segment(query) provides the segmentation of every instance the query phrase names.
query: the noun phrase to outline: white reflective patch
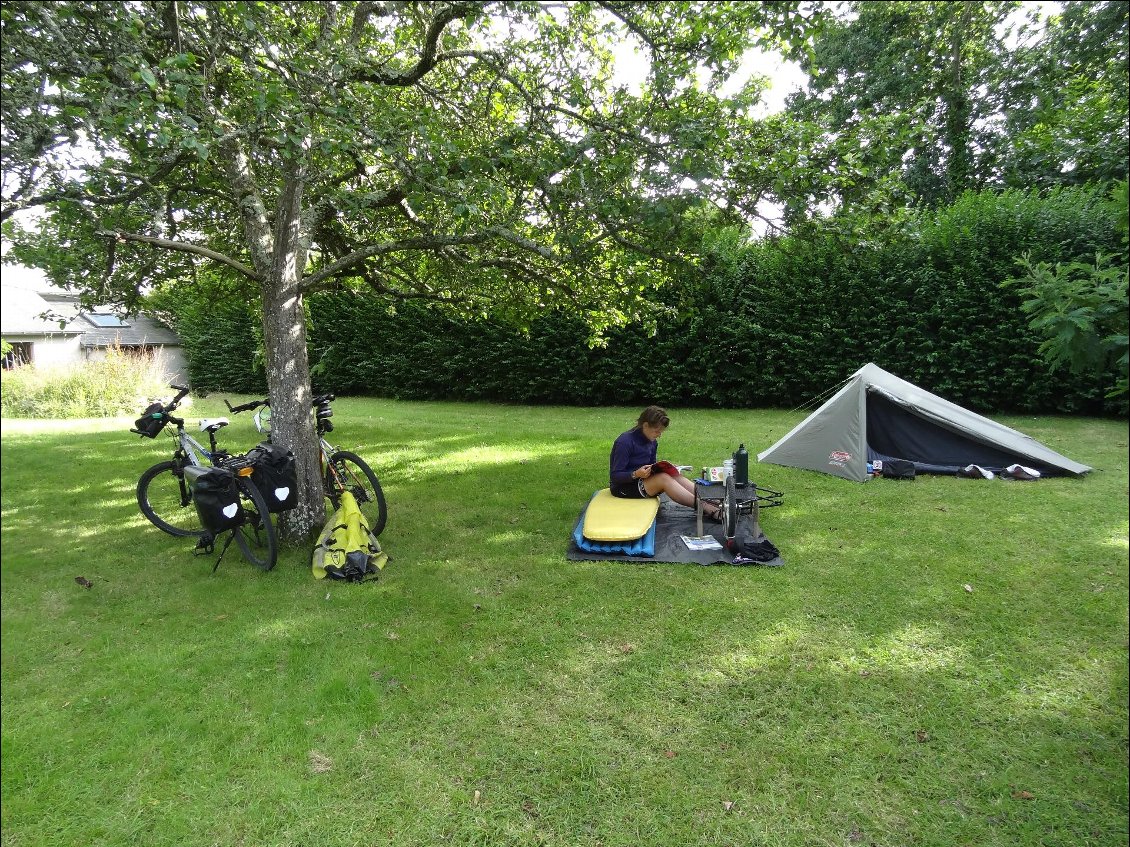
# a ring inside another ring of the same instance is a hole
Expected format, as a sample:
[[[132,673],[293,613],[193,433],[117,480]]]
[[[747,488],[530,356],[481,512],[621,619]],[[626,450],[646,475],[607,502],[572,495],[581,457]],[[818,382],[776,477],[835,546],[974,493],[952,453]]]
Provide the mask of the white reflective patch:
[[[222,509],[223,514],[228,518],[234,518],[238,511],[239,507],[239,503],[232,503]]]
[[[277,500],[281,502],[285,501],[290,491],[289,487],[280,487],[273,490]]]

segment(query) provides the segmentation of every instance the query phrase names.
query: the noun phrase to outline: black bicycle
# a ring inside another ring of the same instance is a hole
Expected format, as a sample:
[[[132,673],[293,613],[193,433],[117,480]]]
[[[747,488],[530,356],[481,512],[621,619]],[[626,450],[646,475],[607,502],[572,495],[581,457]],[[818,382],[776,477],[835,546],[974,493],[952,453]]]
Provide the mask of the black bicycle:
[[[319,447],[321,473],[324,493],[336,510],[339,506],[342,491],[349,491],[353,494],[367,523],[374,535],[379,536],[387,523],[387,507],[384,493],[378,478],[365,461],[355,453],[335,447],[326,440],[326,434],[333,431],[331,403],[335,400],[335,394],[325,394],[313,398],[311,405],[315,415]],[[258,431],[266,435],[269,442],[271,435],[269,397],[236,406],[224,401],[232,414],[255,410],[255,425]]]
[[[137,482],[136,495],[141,512],[154,526],[172,536],[200,539],[209,550],[219,537],[226,536],[223,549],[234,539],[246,561],[263,570],[270,570],[276,564],[278,549],[277,535],[265,499],[252,480],[255,470],[245,455],[234,455],[217,447],[215,434],[230,422],[225,418],[200,420],[200,431],[208,433],[209,447],[205,447],[185,431],[185,420],[172,414],[190,390],[187,386],[171,385],[178,393],[168,404],[154,403],[148,407],[130,431],[144,437],[156,438],[170,422],[175,426],[175,445],[172,459],[158,463],[145,471]],[[231,517],[234,526],[215,535],[203,525],[194,502],[189,478],[199,474],[189,468],[205,469],[209,466],[226,470],[232,474],[239,502]]]

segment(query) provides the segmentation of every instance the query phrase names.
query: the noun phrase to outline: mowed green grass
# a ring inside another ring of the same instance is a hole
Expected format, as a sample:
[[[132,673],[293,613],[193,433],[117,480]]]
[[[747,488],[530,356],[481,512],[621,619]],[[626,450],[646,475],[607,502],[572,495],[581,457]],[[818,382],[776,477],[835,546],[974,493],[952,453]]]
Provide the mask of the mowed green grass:
[[[1086,477],[1025,483],[929,477],[858,484],[810,472],[754,463],[754,481],[785,493],[784,506],[763,513],[763,527],[787,562],[779,569],[566,561],[567,538],[585,501],[606,482],[608,449],[640,410],[524,407],[347,399],[335,403],[335,442],[368,458],[384,484],[391,514],[382,541],[393,560],[375,584],[328,584],[311,578],[308,548],[285,549],[275,570],[262,574],[230,549],[219,569],[143,521],[133,496],[137,477],[171,448],[128,434],[129,420],[2,423],[3,651],[2,791],[4,847],[39,845],[721,845],[1123,845],[1127,843],[1127,423],[1095,419],[1004,417],[1000,420],[1099,470]],[[719,463],[743,440],[753,454],[789,431],[800,412],[675,410],[659,456],[695,467]],[[222,444],[245,449],[258,440],[247,415],[222,432]],[[224,412],[219,396],[187,409],[187,418]]]

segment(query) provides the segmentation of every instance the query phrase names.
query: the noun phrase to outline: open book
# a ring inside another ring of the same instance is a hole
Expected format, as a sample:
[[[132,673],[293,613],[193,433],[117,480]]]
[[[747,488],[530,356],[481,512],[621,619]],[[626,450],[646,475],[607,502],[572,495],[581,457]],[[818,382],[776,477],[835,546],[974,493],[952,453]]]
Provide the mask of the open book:
[[[652,464],[652,473],[665,473],[672,476],[679,476],[684,471],[693,471],[693,466],[689,466],[681,465],[677,466],[665,460],[661,460]]]

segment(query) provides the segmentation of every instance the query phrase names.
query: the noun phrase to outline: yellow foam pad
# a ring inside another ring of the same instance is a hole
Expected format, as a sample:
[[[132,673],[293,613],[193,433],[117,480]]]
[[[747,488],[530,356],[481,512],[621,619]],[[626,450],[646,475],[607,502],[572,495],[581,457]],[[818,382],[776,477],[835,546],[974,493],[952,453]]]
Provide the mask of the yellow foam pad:
[[[641,538],[655,521],[659,506],[659,499],[655,497],[640,499],[616,498],[608,488],[596,492],[586,510],[582,531],[584,537],[594,541],[623,541]]]

